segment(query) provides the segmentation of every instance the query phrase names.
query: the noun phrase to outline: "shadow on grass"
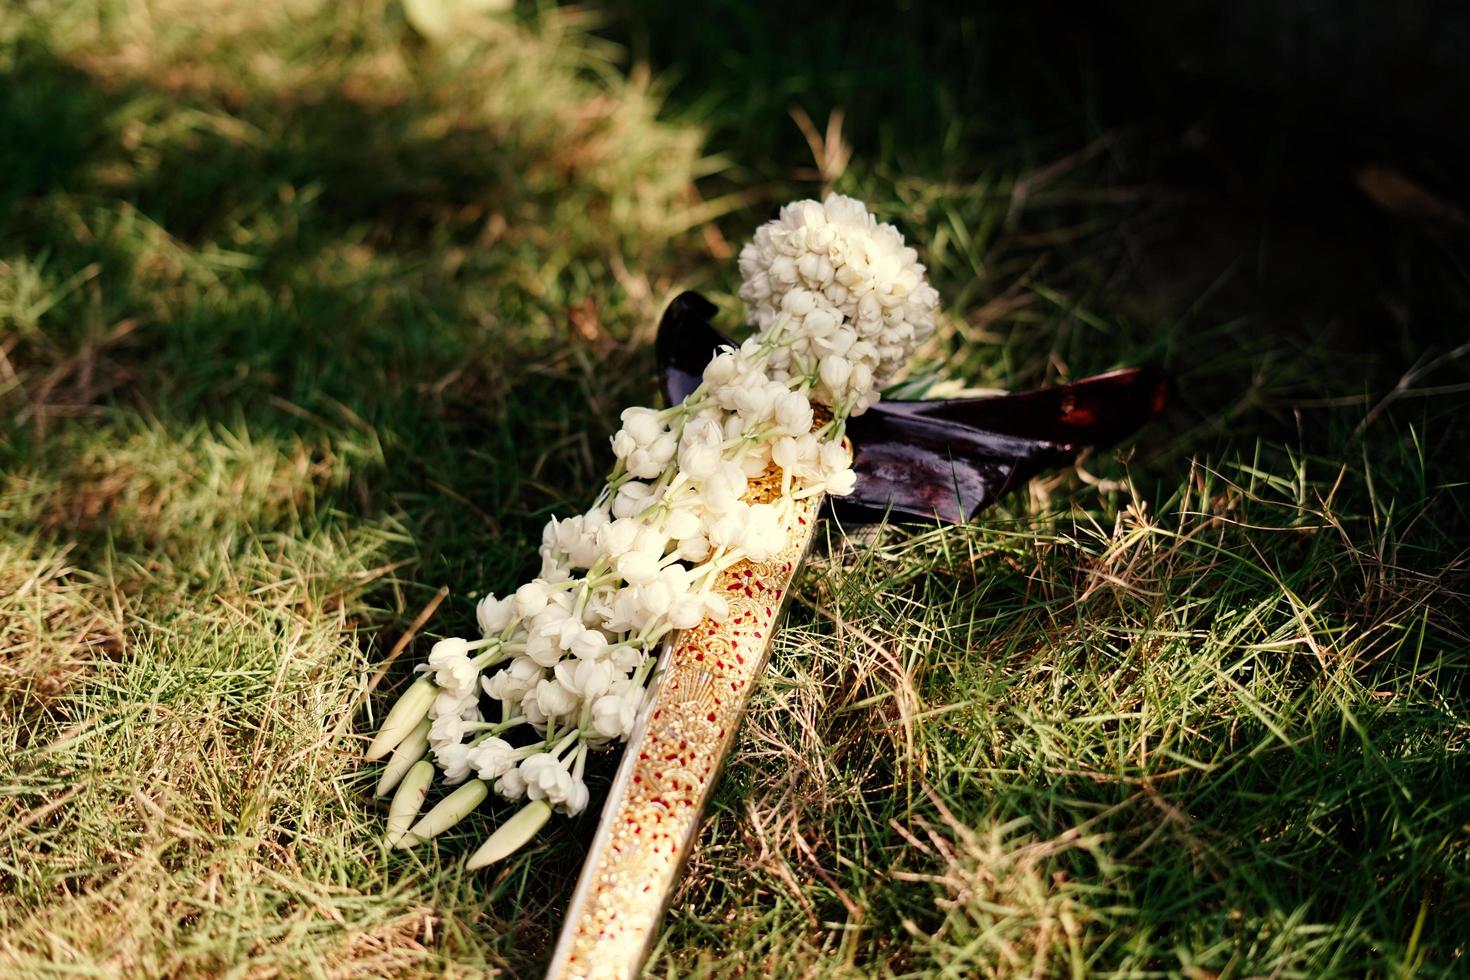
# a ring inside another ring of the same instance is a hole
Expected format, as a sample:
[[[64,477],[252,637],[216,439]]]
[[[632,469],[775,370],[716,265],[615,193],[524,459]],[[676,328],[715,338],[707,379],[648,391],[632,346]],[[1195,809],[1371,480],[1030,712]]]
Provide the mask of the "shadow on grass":
[[[428,93],[397,97],[324,85],[303,93],[257,91],[231,80],[205,80],[197,90],[93,74],[31,43],[0,82],[0,129],[22,137],[5,143],[3,163],[13,175],[4,209],[8,260],[28,264],[49,288],[46,330],[22,330],[11,359],[35,372],[45,404],[10,403],[33,424],[12,428],[11,459],[31,453],[60,419],[108,404],[114,426],[130,415],[186,427],[199,422],[289,438],[365,432],[381,443],[385,458],[346,496],[322,501],[323,510],[408,506],[434,579],[463,571],[478,550],[463,533],[466,513],[494,538],[533,540],[546,513],[590,487],[603,465],[601,446],[617,406],[651,396],[650,355],[611,334],[597,312],[626,321],[608,265],[617,232],[595,227],[601,202],[566,175],[561,190],[588,209],[589,226],[537,225],[537,218],[558,212],[556,180],[530,187],[521,172],[535,152],[512,135],[455,118]],[[570,326],[577,313],[589,332]]]

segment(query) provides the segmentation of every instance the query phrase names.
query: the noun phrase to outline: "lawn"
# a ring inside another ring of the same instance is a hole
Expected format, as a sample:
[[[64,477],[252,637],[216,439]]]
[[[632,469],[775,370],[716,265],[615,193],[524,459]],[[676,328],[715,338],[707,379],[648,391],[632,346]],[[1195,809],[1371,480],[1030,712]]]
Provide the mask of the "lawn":
[[[920,248],[946,310],[914,373],[946,385],[1021,389],[1148,361],[1166,366],[1177,388],[1168,413],[1129,445],[1037,481],[970,527],[829,528],[808,569],[648,972],[652,976],[1440,976],[1464,971],[1470,912],[1466,427],[1470,282],[1463,211],[1375,169],[1268,113],[1233,115],[1208,100],[1167,113],[1096,44],[1023,12],[934,21],[878,4],[840,28],[811,5],[613,5],[600,13],[548,6],[438,28],[427,3],[191,0],[36,0],[0,10],[0,966],[3,975],[535,975],[545,962],[596,821],[596,805],[502,866],[468,873],[463,860],[512,806],[490,805],[428,848],[388,851],[363,740],[432,638],[473,630],[473,598],[529,577],[544,520],[582,507],[601,482],[619,409],[653,401],[651,337],[661,306],[685,287],[707,292],[738,329],[734,251],[777,204],[831,187],[864,198]]]

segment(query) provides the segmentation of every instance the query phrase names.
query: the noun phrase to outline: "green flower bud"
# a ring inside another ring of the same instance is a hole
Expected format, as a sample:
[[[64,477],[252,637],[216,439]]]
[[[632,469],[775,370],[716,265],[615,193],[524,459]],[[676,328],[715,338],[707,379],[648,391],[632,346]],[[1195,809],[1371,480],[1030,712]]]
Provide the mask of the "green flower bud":
[[[430,677],[426,676],[421,678],[408,688],[389,712],[379,732],[370,745],[365,755],[366,761],[377,761],[385,756],[407,738],[427,715],[437,693],[436,685]]]
[[[424,842],[451,828],[476,808],[488,796],[488,785],[482,780],[470,780],[441,801],[414,825],[397,846],[405,847]]]
[[[394,788],[415,763],[424,758],[428,748],[431,723],[426,717],[395,750],[379,779],[375,793],[379,797],[384,796]]]
[[[418,813],[426,797],[436,770],[431,762],[423,760],[410,767],[390,805],[387,833],[385,839],[390,846],[399,846]]]
[[[468,860],[468,868],[473,871],[504,859],[526,844],[546,823],[552,812],[552,807],[546,800],[531,802],[519,811],[508,821],[494,832]]]

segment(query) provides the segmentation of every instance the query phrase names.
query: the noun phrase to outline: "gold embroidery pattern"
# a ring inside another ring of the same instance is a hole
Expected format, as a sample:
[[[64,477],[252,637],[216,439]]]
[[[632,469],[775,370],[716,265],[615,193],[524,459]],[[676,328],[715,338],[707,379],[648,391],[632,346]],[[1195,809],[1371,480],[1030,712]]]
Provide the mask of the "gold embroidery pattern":
[[[608,799],[601,832],[583,876],[549,977],[618,980],[636,976],[653,940],[668,897],[696,839],[703,810],[735,735],[755,680],[764,665],[786,594],[812,535],[821,497],[798,500],[785,548],[768,562],[739,562],[722,573],[715,586],[729,602],[729,616],[719,624],[706,621],[677,635],[648,712],[646,731],[628,743],[632,770],[621,797]],[[750,486],[745,498],[750,503],[771,501],[781,494],[779,480],[768,473]]]

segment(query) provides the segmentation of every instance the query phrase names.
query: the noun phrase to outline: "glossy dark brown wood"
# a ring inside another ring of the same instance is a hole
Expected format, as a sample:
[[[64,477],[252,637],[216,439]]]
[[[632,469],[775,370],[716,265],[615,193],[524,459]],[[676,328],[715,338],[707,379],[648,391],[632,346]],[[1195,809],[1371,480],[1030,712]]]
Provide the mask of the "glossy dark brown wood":
[[[963,523],[1005,493],[1047,469],[1068,465],[1083,448],[1113,445],[1133,433],[1164,408],[1169,385],[1159,371],[1134,367],[1051,388],[986,398],[906,401],[886,399],[848,424],[858,482],[853,494],[830,502],[839,519],[858,521],[903,517]],[[720,347],[734,344],[709,324],[717,308],[697,293],[685,292],[672,302],[660,322],[657,344],[661,389],[671,405],[683,400],[700,382],[704,366]]]
[[[660,388],[668,405],[680,404],[701,382],[704,368],[721,346],[735,346],[734,341],[715,330],[710,323],[718,309],[700,294],[687,290],[672,301],[662,316],[656,338],[656,350]]]

